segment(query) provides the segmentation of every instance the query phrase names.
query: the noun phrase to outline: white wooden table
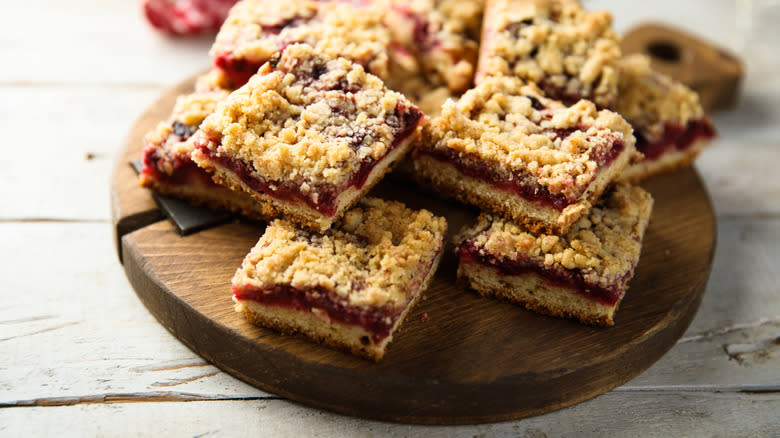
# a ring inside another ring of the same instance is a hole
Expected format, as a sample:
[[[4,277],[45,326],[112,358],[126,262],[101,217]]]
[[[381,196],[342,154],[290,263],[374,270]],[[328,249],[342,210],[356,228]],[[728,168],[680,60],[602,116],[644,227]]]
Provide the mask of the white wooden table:
[[[634,2],[585,1],[587,7],[612,9],[620,32],[651,18],[683,26],[738,53],[746,61],[747,75],[739,108],[714,116],[720,136],[696,163],[708,187],[718,215],[718,247],[709,286],[696,319],[682,339],[649,370],[620,388],[577,406],[535,418],[476,426],[431,427],[385,423],[351,418],[302,406],[253,388],[210,365],[182,345],[147,312],[128,283],[113,246],[109,216],[109,178],[116,153],[134,119],[167,87],[205,67],[211,37],[172,41],[149,30],[134,0],[7,0],[0,15],[0,128],[4,144],[0,181],[0,436],[367,436],[631,436],[780,436],[780,145],[780,1],[656,1],[641,7]]]

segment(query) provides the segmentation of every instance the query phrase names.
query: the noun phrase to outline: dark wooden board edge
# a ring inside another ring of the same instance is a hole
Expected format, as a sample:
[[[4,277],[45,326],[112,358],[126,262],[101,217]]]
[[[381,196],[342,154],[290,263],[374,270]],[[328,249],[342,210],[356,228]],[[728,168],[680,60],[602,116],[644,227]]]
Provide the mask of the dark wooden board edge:
[[[419,381],[405,381],[394,378],[355,388],[354,376],[343,370],[322,363],[308,362],[285,352],[258,344],[199,312],[175,294],[156,275],[149,275],[147,261],[133,240],[134,234],[125,235],[123,249],[127,276],[145,306],[168,330],[195,352],[216,366],[256,387],[307,405],[357,417],[408,423],[429,424],[471,424],[518,419],[550,412],[585,401],[621,385],[645,370],[666,353],[689,326],[700,304],[710,272],[715,249],[716,227],[713,220],[712,245],[708,254],[707,269],[693,288],[682,296],[659,323],[649,329],[634,341],[604,355],[602,360],[571,372],[554,375],[518,375],[483,384],[448,386],[446,399],[435,391],[440,382],[429,382],[429,391],[420,392]],[[384,397],[380,400],[355,399],[355,394],[381,393],[391,387],[399,394],[417,394],[417,399]],[[543,380],[552,391],[538,393],[528,382]],[[493,400],[489,405],[469,404],[466,400]],[[165,224],[157,224],[152,227],[173,227]],[[351,396],[345,393],[345,388],[352,388]],[[339,393],[348,397],[339,400]],[[641,350],[645,356],[634,354]],[[319,396],[305,396],[313,392]],[[333,388],[340,388],[334,395]],[[711,203],[706,199],[711,212]]]
[[[671,307],[660,322],[632,342],[605,354],[604,359],[572,372],[561,370],[547,374],[509,376],[487,384],[451,386],[446,398],[435,391],[440,382],[429,382],[429,392],[401,405],[388,403],[387,399],[368,401],[321,397],[334,389],[355,387],[354,377],[349,371],[326,364],[307,361],[283,351],[253,342],[237,331],[207,317],[178,296],[154,273],[134,242],[135,234],[157,227],[172,227],[166,222],[160,222],[162,215],[146,190],[137,186],[135,175],[128,179],[129,161],[139,157],[141,136],[155,123],[167,117],[172,98],[191,89],[194,77],[167,91],[136,123],[122,156],[117,160],[111,188],[113,220],[120,260],[124,260],[127,276],[142,302],[165,327],[191,349],[216,366],[254,386],[304,404],[363,418],[422,424],[469,424],[510,420],[546,413],[587,400],[624,383],[645,370],[670,349],[690,324],[701,301],[711,269],[715,248],[716,227],[710,199],[706,199],[707,214],[712,218],[712,237],[706,269],[700,280]],[[410,382],[390,376],[370,384],[362,383],[357,389],[358,394],[370,394],[383,385],[405,394],[419,391],[419,382]],[[556,391],[538,394],[523,386],[532,378],[543,379]],[[491,395],[490,405],[473,404],[476,393]],[[494,396],[507,388],[520,398],[502,398]],[[642,359],[627,353],[636,349],[653,352]],[[288,369],[292,364],[297,366],[296,379],[291,379]],[[696,171],[690,170],[698,184],[703,187]],[[592,378],[601,373],[601,378]]]

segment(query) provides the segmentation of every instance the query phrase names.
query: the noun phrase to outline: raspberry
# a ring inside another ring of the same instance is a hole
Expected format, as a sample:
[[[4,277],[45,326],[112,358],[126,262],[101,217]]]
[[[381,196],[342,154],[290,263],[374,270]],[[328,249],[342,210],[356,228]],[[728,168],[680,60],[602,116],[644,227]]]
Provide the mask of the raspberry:
[[[141,0],[144,12],[149,22],[156,28],[167,33],[179,35],[188,35],[218,29],[226,17],[231,8],[238,0]]]

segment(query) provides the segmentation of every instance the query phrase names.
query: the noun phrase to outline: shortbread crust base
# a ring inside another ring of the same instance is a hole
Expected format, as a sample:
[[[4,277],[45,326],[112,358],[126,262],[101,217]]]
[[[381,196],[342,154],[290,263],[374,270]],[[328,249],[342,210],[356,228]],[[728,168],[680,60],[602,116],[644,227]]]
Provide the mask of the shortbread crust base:
[[[689,165],[710,142],[710,138],[700,138],[684,150],[675,150],[666,152],[662,154],[655,160],[648,160],[627,166],[617,180],[621,182],[636,183],[651,176],[670,171]]]
[[[378,162],[372,169],[361,188],[351,186],[337,196],[337,208],[332,216],[327,216],[301,202],[294,203],[254,191],[237,176],[233,171],[214,162],[201,151],[197,149],[193,152],[192,158],[197,164],[211,173],[214,181],[234,191],[247,193],[262,205],[262,209],[272,216],[282,215],[297,224],[317,232],[324,232],[375,185],[408,152],[415,137],[413,132],[409,137],[403,141]]]
[[[502,273],[496,268],[478,263],[461,257],[457,273],[458,278],[467,281],[468,285],[482,296],[498,298],[524,307],[538,313],[558,317],[575,319],[585,324],[596,326],[614,326],[614,315],[619,305],[620,299],[613,305],[604,304],[598,301],[589,299],[570,289],[552,285],[543,278],[533,273],[528,273],[516,275],[507,275]]]
[[[265,209],[247,194],[233,191],[221,186],[206,186],[202,182],[194,180],[181,184],[167,184],[146,176],[141,175],[141,185],[152,190],[158,194],[184,200],[193,205],[206,207],[216,210],[228,211],[235,214],[239,214],[247,218],[265,221],[271,217],[271,211]]]
[[[359,326],[346,324],[331,320],[327,315],[318,316],[314,311],[297,310],[286,307],[264,305],[250,299],[236,300],[235,310],[244,314],[247,319],[253,324],[270,328],[289,335],[298,335],[328,346],[340,349],[377,362],[382,359],[390,342],[409,312],[414,306],[428,287],[437,270],[443,251],[443,247],[434,258],[424,279],[392,327],[388,336],[375,344],[372,334]]]
[[[423,186],[429,186],[440,195],[447,198],[453,198],[465,203],[475,205],[483,209],[491,211],[524,226],[534,233],[546,233],[564,234],[586,213],[607,187],[626,167],[633,152],[633,148],[625,148],[609,166],[601,171],[583,194],[580,199],[561,210],[531,202],[512,192],[500,189],[482,180],[464,175],[451,163],[441,161],[421,151],[416,151],[413,155],[415,166],[415,177]]]

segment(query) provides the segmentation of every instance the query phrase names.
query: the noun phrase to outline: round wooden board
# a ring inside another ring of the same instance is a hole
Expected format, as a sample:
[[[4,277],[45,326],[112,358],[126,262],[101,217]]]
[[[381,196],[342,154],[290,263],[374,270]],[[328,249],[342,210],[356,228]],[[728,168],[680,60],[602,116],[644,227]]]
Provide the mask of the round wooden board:
[[[516,306],[484,298],[455,283],[457,260],[449,245],[435,279],[394,338],[383,361],[374,363],[300,339],[253,326],[232,310],[230,280],[241,261],[263,232],[263,225],[237,221],[183,237],[157,215],[145,214],[148,223],[138,222],[139,212],[149,210],[149,194],[134,185],[134,174],[122,171],[130,159],[140,157],[141,137],[172,107],[177,93],[193,84],[191,79],[170,90],[138,120],[117,163],[112,190],[115,225],[128,278],[143,302],[161,323],[198,354],[229,373],[264,390],[313,406],[360,417],[413,423],[460,424],[500,421],[541,414],[569,406],[603,393],[638,375],[663,355],[685,331],[699,306],[710,272],[715,244],[715,221],[710,201],[699,177],[690,167],[642,183],[657,200],[638,268],[616,317],[615,327],[594,329],[571,321],[541,316]],[[391,177],[375,188],[374,195],[400,200],[413,208],[426,208],[446,217],[452,234],[477,216],[475,210],[433,198]],[[132,232],[122,218],[126,216],[134,217]]]

